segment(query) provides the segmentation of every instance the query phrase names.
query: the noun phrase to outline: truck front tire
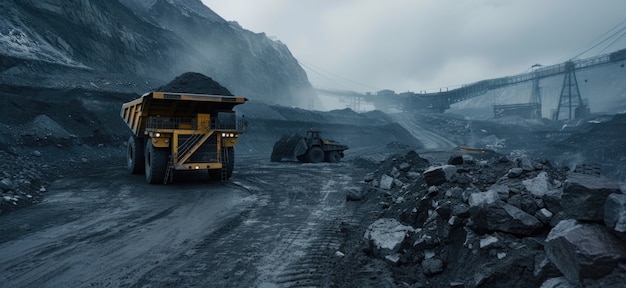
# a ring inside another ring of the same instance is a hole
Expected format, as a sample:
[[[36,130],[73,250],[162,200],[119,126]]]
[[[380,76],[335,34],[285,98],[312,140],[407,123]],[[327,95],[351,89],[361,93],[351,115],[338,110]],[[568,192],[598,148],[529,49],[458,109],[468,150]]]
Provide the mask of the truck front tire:
[[[143,174],[145,171],[144,147],[142,139],[134,136],[130,136],[127,146],[127,168],[130,173],[135,174]]]
[[[165,174],[169,157],[169,148],[158,148],[153,146],[151,140],[148,138],[145,151],[145,163],[146,181],[150,184],[164,183]]]
[[[308,162],[312,163],[316,163],[323,162],[324,160],[325,155],[323,150],[319,147],[315,146],[313,147],[311,147],[307,153]]]
[[[227,179],[230,179],[232,176],[234,169],[235,158],[234,157],[234,147],[229,147],[227,148],[228,158],[229,160],[227,164]]]

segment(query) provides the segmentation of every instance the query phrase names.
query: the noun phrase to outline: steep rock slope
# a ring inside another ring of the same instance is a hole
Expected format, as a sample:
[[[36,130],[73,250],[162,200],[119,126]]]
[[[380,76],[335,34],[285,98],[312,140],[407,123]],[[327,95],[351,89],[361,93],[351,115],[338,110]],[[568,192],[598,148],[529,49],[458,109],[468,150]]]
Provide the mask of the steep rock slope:
[[[29,0],[19,1],[8,0],[2,4],[4,13],[8,13],[7,21],[2,22],[3,30],[10,32],[3,36],[2,46],[6,48],[1,55],[7,58],[16,58],[22,60],[40,61],[51,64],[58,64],[78,68],[119,73],[152,74],[149,69],[159,65],[165,70],[175,63],[176,52],[186,48],[174,34],[141,20],[122,4],[116,1],[95,1],[87,0],[61,1],[55,0],[33,1]]]
[[[302,106],[309,105],[311,101],[317,101],[304,71],[298,64],[287,47],[282,42],[269,39],[264,33],[255,33],[245,30],[235,22],[227,22],[203,4],[198,0],[183,0],[179,1],[155,0],[150,1],[134,0],[121,0],[134,10],[137,14],[151,22],[173,32],[201,54],[202,59],[206,59],[206,64],[201,71],[211,76],[231,90],[234,94],[243,95],[252,99],[259,99],[257,95],[268,95],[264,99],[277,104]],[[253,85],[239,85],[244,83],[256,83]]]
[[[242,28],[234,22],[227,22],[197,0],[175,1],[156,0],[152,1],[118,0],[110,1],[76,0],[65,1],[57,0],[6,0],[0,4],[0,82],[25,86],[64,87],[77,87],[106,90],[144,92],[165,83],[167,79],[188,71],[199,72],[210,76],[231,89],[233,93],[260,100],[287,105],[301,105],[315,101],[316,96],[304,72],[284,44],[271,40],[262,33],[256,34]]]

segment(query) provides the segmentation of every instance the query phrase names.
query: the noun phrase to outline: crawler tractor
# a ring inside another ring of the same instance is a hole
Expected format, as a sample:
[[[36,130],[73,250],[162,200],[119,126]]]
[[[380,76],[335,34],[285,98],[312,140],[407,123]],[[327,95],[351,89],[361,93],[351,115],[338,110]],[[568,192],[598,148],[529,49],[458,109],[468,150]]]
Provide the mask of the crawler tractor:
[[[289,135],[285,135],[274,144],[271,159],[272,162],[277,162],[286,158],[291,159],[295,158],[302,163],[308,163],[329,162],[333,163],[338,162],[344,157],[344,152],[350,148],[346,145],[329,140],[321,138],[321,132],[316,130],[308,130],[306,138],[296,133]]]
[[[234,106],[246,102],[247,98],[230,96],[160,92],[149,92],[137,99],[123,104],[121,110],[121,116],[133,133],[128,140],[127,151],[127,169],[134,174],[145,174],[146,181],[151,184],[162,183],[166,184],[173,181],[174,171],[187,171],[206,170],[211,178],[226,181],[232,176],[234,164],[234,150],[239,134],[243,133],[246,125],[238,118],[233,110]]]

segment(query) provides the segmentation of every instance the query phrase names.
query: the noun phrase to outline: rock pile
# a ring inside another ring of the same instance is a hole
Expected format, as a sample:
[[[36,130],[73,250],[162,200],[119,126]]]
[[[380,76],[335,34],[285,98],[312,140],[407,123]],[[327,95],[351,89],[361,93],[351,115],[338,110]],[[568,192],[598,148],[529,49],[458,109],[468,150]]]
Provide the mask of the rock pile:
[[[0,160],[10,159],[14,161],[0,161],[0,214],[13,211],[20,207],[34,203],[39,199],[42,193],[46,192],[47,183],[45,180],[48,176],[44,171],[48,167],[26,157],[16,155],[0,150]],[[40,157],[40,152],[36,149],[30,157]]]
[[[511,159],[501,157],[488,160],[479,160],[470,155],[452,155],[446,164],[434,166],[414,152],[391,157],[382,163],[379,169],[365,177],[365,188],[360,192],[362,197],[354,197],[356,191],[349,191],[348,200],[386,199],[380,204],[385,212],[363,233],[364,251],[371,251],[370,256],[387,262],[396,279],[411,287],[616,287],[626,282],[626,196],[616,183],[597,174],[594,169],[570,171],[566,168],[553,167],[548,161],[532,159],[525,155]]]

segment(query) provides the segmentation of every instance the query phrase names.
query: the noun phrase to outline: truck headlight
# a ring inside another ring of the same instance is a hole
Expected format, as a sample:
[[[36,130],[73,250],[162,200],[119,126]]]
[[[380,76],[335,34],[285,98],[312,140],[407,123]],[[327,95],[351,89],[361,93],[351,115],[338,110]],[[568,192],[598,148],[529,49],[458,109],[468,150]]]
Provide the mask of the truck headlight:
[[[156,134],[155,132],[155,137],[157,137],[157,138],[161,136],[161,135],[158,131]]]
[[[227,133],[222,133],[222,137],[227,137]]]

